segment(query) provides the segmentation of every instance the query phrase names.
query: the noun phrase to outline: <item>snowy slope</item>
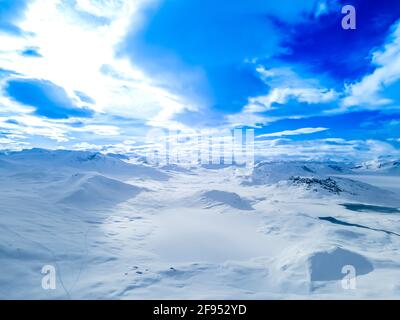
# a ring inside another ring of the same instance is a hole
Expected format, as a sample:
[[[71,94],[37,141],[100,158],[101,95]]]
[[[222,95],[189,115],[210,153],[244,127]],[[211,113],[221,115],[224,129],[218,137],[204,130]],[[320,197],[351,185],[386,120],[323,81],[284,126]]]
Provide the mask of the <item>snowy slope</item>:
[[[400,177],[385,175],[377,178],[350,169],[348,164],[312,162],[291,162],[259,163],[246,183],[228,168],[208,169],[203,167],[181,170],[177,167],[154,168],[148,165],[127,163],[124,158],[76,151],[47,151],[38,149],[0,155],[0,266],[0,298],[89,299],[189,299],[251,299],[332,298],[400,298],[400,257],[397,252],[400,245],[399,201],[400,197]],[[52,264],[57,270],[56,290],[44,290],[41,286],[41,267]],[[357,274],[355,291],[342,288],[343,266],[353,265]],[[385,188],[389,180],[391,191]]]
[[[260,162],[256,165],[250,178],[246,183],[250,185],[269,184],[280,182],[278,181],[289,180],[291,176],[313,177],[318,177],[341,174],[348,174],[352,172],[349,166],[345,164],[329,163],[310,162],[298,161],[294,161],[292,162]]]
[[[295,188],[294,193],[308,197],[330,197],[340,199],[344,199],[367,203],[394,206],[400,206],[400,199],[392,191],[380,188],[367,183],[350,178],[354,173],[352,166],[347,164],[295,161],[291,162],[261,162],[256,165],[250,177],[246,179],[241,183],[245,186],[262,186],[275,185],[284,189],[288,189]]]
[[[75,174],[68,179],[65,183],[65,188],[63,188],[63,195],[57,202],[70,206],[87,208],[90,207],[105,207],[114,205],[132,198],[139,194],[141,192],[146,190],[145,188],[141,188],[99,175]]]
[[[294,186],[311,192],[315,195],[333,196],[339,199],[346,199],[363,203],[376,204],[394,206],[400,206],[400,198],[392,192],[363,182],[341,177],[331,177],[323,178],[294,176],[289,179],[288,184],[290,186]]]
[[[398,159],[394,160],[386,159],[374,159],[376,160],[367,161],[362,163],[354,168],[356,172],[374,174],[372,173],[380,174],[399,175],[400,173],[400,160]]]
[[[191,198],[193,199],[188,199],[188,203],[197,203],[201,204],[205,208],[211,208],[217,206],[225,206],[232,209],[232,208],[242,210],[253,210],[252,206],[250,201],[241,197],[237,193],[218,190],[210,190],[204,191],[198,193]]]
[[[96,172],[114,177],[120,177],[133,176],[137,177],[164,181],[168,179],[168,175],[152,167],[141,164],[133,164],[127,163],[115,157],[95,152],[59,150],[31,149],[18,152],[12,152],[5,155],[0,155],[0,161],[7,161],[9,166],[13,166],[14,169],[19,171],[32,169],[36,171],[43,170],[57,170],[60,168],[71,170],[75,170],[91,172]]]

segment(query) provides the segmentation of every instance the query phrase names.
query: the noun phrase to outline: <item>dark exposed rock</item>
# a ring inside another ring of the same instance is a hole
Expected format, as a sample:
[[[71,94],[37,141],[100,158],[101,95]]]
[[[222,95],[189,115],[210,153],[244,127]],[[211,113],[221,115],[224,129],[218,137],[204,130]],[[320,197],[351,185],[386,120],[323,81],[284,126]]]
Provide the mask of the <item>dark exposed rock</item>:
[[[344,191],[338,185],[336,181],[329,177],[329,178],[325,179],[321,179],[313,177],[291,177],[290,180],[293,184],[298,185],[305,185],[307,189],[307,190],[314,189],[316,192],[318,187],[319,187],[328,191],[332,193],[339,194]]]

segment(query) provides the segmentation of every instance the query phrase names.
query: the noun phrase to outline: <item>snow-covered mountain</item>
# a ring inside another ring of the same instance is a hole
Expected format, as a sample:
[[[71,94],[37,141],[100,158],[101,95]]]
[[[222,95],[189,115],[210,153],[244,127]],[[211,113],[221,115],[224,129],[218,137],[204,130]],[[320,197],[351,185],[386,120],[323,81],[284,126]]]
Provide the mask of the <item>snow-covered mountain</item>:
[[[295,186],[320,195],[336,196],[339,199],[346,199],[364,203],[385,205],[396,206],[400,206],[400,198],[390,191],[362,182],[351,179],[339,177],[318,178],[314,177],[305,177],[293,176],[288,180],[288,185]]]
[[[113,177],[134,177],[141,178],[164,181],[168,179],[168,175],[155,168],[142,164],[132,164],[121,160],[121,157],[106,155],[96,152],[80,151],[57,150],[33,149],[29,149],[18,152],[13,152],[0,154],[0,160],[5,165],[0,167],[0,170],[27,171],[41,171],[58,170],[62,168],[65,170],[76,171],[95,172]]]
[[[311,196],[321,197],[322,196],[328,196],[371,204],[388,205],[400,206],[400,199],[390,191],[359,181],[346,177],[350,177],[355,174],[354,167],[350,164],[343,164],[331,162],[325,163],[317,162],[294,161],[290,162],[261,162],[256,165],[250,177],[244,180],[242,184],[246,186],[269,185],[276,185],[284,189],[297,188],[296,194],[309,192]]]
[[[400,257],[397,253],[400,243],[399,203],[400,195],[400,176],[387,173],[376,178],[377,169],[360,171],[353,164],[328,162],[286,161],[258,163],[248,178],[236,175],[229,167],[210,167],[204,166],[185,168],[173,165],[156,167],[121,156],[79,151],[33,149],[0,154],[0,277],[0,298],[87,299],[136,299],[200,298],[231,299],[339,298],[399,298]],[[43,265],[57,269],[56,290],[44,290],[41,286]],[[357,290],[348,290],[343,287],[343,267],[355,269]]]
[[[387,174],[396,175],[400,174],[400,159],[395,159],[397,160],[390,159],[380,158],[373,160],[364,162],[354,168],[355,171],[363,173],[368,173]]]
[[[85,174],[73,174],[70,178],[63,182],[63,193],[58,202],[65,205],[84,208],[100,207],[107,207],[131,199],[146,189],[105,177],[101,175]]]
[[[251,185],[272,184],[281,181],[289,180],[290,178],[295,176],[308,177],[326,177],[333,175],[347,174],[352,173],[351,166],[346,164],[339,164],[334,162],[328,163],[297,161],[286,162],[282,161],[278,162],[268,162],[264,161],[256,164],[256,165],[250,178],[246,183]]]

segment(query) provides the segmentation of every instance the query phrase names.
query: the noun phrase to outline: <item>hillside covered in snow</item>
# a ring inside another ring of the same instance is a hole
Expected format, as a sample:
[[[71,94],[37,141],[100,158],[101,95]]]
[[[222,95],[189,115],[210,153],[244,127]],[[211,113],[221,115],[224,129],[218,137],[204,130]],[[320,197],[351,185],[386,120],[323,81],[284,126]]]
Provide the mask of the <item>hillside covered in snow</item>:
[[[4,152],[0,154],[0,263],[0,298],[89,299],[167,299],[172,298],[215,299],[366,298],[400,298],[400,257],[398,253],[400,245],[400,174],[396,162],[354,164],[350,163],[300,161],[259,161],[250,176],[238,176],[230,166],[185,168],[174,165],[157,167],[120,155],[78,151],[30,149],[19,152]],[[52,265],[56,271],[56,290],[42,289],[42,267]],[[342,284],[349,266],[356,272],[356,288],[349,288]]]

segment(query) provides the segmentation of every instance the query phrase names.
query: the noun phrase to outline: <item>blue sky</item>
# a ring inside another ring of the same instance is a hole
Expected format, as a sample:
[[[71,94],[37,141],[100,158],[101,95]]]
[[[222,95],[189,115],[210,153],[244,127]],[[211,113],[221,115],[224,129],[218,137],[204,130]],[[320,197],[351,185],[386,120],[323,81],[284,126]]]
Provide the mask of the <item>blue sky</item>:
[[[371,158],[389,154],[398,156],[400,148],[400,3],[396,0],[303,0],[255,0],[251,1],[179,0],[0,0],[0,149],[16,149],[38,147],[100,150],[118,152],[133,151],[140,147],[147,132],[153,128],[182,130],[193,129],[210,130],[243,127],[256,129],[258,151],[265,155],[286,157],[316,154],[323,156],[341,155],[345,158]],[[357,29],[344,31],[341,24],[343,5],[352,4],[356,9]]]

